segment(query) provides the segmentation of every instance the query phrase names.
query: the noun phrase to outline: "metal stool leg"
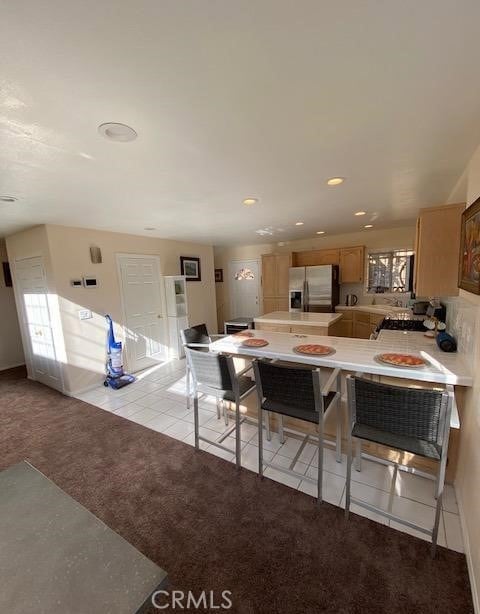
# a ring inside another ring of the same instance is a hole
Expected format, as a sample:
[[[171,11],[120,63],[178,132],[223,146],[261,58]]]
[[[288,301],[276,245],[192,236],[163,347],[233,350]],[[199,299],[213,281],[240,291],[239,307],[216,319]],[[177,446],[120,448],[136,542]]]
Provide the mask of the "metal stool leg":
[[[338,398],[337,402],[336,415],[337,422],[336,427],[336,461],[341,464],[342,461],[341,447],[342,437],[342,415],[341,398]]]
[[[323,501],[323,414],[319,421],[318,447],[318,462],[317,485],[317,504],[320,505]]]
[[[349,431],[347,445],[347,464],[346,487],[345,514],[345,517],[348,519],[350,507],[350,501],[351,479],[352,457],[352,438],[350,428]]]
[[[236,468],[239,469],[241,468],[241,425],[240,404],[240,400],[237,398],[235,402],[235,417],[236,433],[235,442]]]
[[[217,396],[216,403],[217,415],[217,419],[220,419],[221,417],[222,410],[221,407],[221,401]]]
[[[263,409],[260,413],[260,417],[264,412],[265,416],[265,420],[266,424],[265,423],[266,431],[266,437],[268,441],[271,441],[271,435],[270,416],[270,412],[267,411],[263,412]],[[260,420],[261,424],[264,420]]]
[[[283,419],[283,415],[279,415],[278,417],[279,423],[278,430],[280,443],[282,444],[285,443],[284,428]]]
[[[199,447],[199,418],[198,397],[198,393],[199,392],[195,391],[194,398],[194,429],[195,447],[198,451]]]
[[[223,412],[225,424],[227,427],[229,424],[229,419],[227,406],[224,400],[223,401],[222,399],[221,404],[222,402]]]
[[[191,379],[190,370],[187,362],[186,371],[186,389],[187,405],[187,409],[190,409],[191,398],[190,387],[190,381]]]
[[[355,460],[355,467],[356,471],[361,471],[361,441],[360,439],[356,439],[355,445],[356,449]]]
[[[258,461],[258,473],[261,478],[263,478],[263,410],[259,407],[258,426],[258,446],[259,450]]]

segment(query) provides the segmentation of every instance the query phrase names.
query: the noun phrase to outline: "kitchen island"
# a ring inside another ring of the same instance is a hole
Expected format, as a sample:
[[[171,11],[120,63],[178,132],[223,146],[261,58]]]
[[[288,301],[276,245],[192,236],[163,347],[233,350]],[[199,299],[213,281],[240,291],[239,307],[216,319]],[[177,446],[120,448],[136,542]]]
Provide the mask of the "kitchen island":
[[[256,330],[249,334],[267,341],[267,345],[259,348],[247,347],[241,343],[246,339],[239,336],[227,336],[209,345],[212,351],[225,352],[234,355],[243,362],[256,358],[278,359],[284,361],[314,365],[322,368],[322,378],[328,378],[334,368],[340,368],[344,374],[360,372],[379,381],[386,383],[418,387],[434,388],[454,385],[456,402],[452,414],[447,481],[454,481],[458,449],[458,431],[460,427],[463,389],[473,385],[473,375],[471,366],[461,354],[441,352],[433,339],[428,339],[421,332],[381,331],[377,340],[373,340],[309,335],[301,339],[297,333],[293,334]],[[429,472],[436,471],[435,461],[365,442],[362,447],[365,452]],[[377,355],[386,352],[401,352],[410,353],[426,359],[427,364],[420,368],[397,367],[378,362]],[[307,343],[331,346],[335,350],[332,354],[324,356],[309,356],[296,354],[294,346]],[[315,427],[286,417],[285,425],[301,432],[314,432]],[[256,400],[253,394],[245,401],[244,412],[253,417],[257,416]],[[334,438],[337,426],[333,414],[325,422],[324,431],[326,436]],[[347,433],[346,407],[343,416],[342,433]],[[276,418],[272,415],[272,429],[277,430]],[[345,402],[345,381],[342,385],[342,397]],[[332,314],[301,314],[328,316]]]
[[[289,312],[285,311],[276,311],[254,318],[255,328],[257,330],[272,332],[292,333],[325,336],[334,336],[337,334],[338,324],[344,315],[340,313]]]

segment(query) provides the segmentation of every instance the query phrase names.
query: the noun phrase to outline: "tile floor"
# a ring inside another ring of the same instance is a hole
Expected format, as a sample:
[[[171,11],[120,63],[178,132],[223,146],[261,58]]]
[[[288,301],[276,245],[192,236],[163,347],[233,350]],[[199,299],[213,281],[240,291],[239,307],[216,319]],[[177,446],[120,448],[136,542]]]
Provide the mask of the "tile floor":
[[[78,396],[81,400],[194,446],[193,409],[187,410],[185,395],[185,361],[169,361],[139,374],[136,382],[118,391],[102,386]],[[433,525],[434,512],[433,481],[409,474],[363,459],[361,472],[353,471],[352,496],[374,504],[409,520],[429,528]],[[447,484],[444,496],[442,516],[439,534],[439,544],[463,553],[463,541],[454,489]],[[346,459],[337,464],[332,450],[326,449],[324,453],[324,499],[334,505],[345,506],[345,485]],[[289,436],[282,446],[276,434],[272,432],[272,441],[265,441],[264,459],[287,467],[298,450],[301,441]],[[215,398],[203,397],[200,401],[200,431],[205,437],[215,440],[225,429],[224,421],[217,419]],[[256,472],[258,464],[257,429],[254,425],[244,424],[241,431],[242,445],[242,466]],[[316,486],[300,477],[292,477],[269,467],[264,475],[310,495],[316,496]],[[296,463],[295,470],[306,476],[315,477],[318,458],[316,446],[308,443]],[[393,528],[428,539],[425,535],[353,504],[352,511]],[[202,449],[230,461],[234,462],[234,437],[228,437],[223,443],[233,451],[227,452],[212,445],[201,442]]]

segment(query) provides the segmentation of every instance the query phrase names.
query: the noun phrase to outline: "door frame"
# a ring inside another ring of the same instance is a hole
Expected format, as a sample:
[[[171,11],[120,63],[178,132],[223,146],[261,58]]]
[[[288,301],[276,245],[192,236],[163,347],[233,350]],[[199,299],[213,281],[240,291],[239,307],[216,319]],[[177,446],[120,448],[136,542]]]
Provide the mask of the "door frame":
[[[19,288],[17,265],[22,262],[36,258],[41,258],[44,274],[47,297],[51,293],[49,287],[46,267],[45,263],[46,261],[45,254],[41,251],[36,251],[27,255],[15,257],[12,261],[12,278],[15,300],[26,364],[27,370],[27,378],[34,381],[40,381],[35,378],[35,371],[31,341],[26,324],[27,319],[23,297],[23,293],[20,287]],[[57,314],[57,323],[52,316],[50,303],[47,298],[47,305],[50,327],[52,330],[53,347],[58,368],[60,384],[60,388],[49,386],[66,395],[65,386],[64,365],[58,358],[57,348],[55,346],[55,338],[60,336],[63,340],[63,324],[61,321],[60,313]],[[55,291],[54,295],[58,306],[58,295]],[[59,327],[60,331],[56,328]]]
[[[158,274],[160,294],[160,298],[163,316],[163,331],[167,340],[169,340],[169,333],[166,321],[166,304],[164,283],[162,283],[163,277],[161,273],[160,258],[157,254],[145,254],[116,252],[115,256],[119,289],[121,308],[123,323],[121,327],[123,331],[124,345],[125,350],[123,358],[127,372],[130,370],[129,359],[130,358],[128,349],[126,329],[127,327],[127,318],[125,306],[124,289],[121,267],[121,261],[125,258],[136,258],[141,259],[148,258],[156,260]],[[169,359],[168,347],[165,360]]]
[[[256,258],[236,258],[229,261],[228,268],[228,281],[229,303],[229,307],[230,311],[229,318],[235,317],[234,316],[235,311],[234,306],[234,297],[233,286],[232,271],[236,264],[241,263],[253,262],[256,263],[258,274],[257,279],[258,315],[260,315],[260,303],[263,297],[262,294],[262,286],[260,282],[261,274],[261,270],[260,259]]]

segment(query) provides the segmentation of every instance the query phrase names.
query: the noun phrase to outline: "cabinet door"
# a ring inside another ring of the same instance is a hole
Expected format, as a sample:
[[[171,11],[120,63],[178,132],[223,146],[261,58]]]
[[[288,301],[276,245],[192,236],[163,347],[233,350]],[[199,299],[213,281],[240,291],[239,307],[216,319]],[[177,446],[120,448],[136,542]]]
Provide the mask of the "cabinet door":
[[[353,337],[353,320],[343,320],[342,320],[335,324],[335,336],[346,337]]]
[[[275,258],[276,258],[276,273],[277,289],[276,296],[286,299],[288,304],[289,280],[289,269],[291,265],[292,261],[290,252],[283,254],[277,254]]]
[[[344,248],[340,249],[340,279],[341,283],[361,283],[364,278],[364,257],[365,249],[363,245],[358,247]]]
[[[461,218],[465,205],[457,204],[422,210],[417,225],[415,290],[418,296],[458,296],[458,266],[460,246],[461,224]]]
[[[371,332],[372,332],[370,323],[367,323],[356,321],[354,327],[354,335],[356,338],[369,339]]]
[[[289,304],[288,297],[286,298],[279,297],[277,300],[277,310],[280,311],[289,311]]]
[[[336,249],[330,249],[326,250],[320,250],[318,253],[318,260],[317,265],[338,265],[340,262],[340,250]]]
[[[276,298],[272,298],[264,297],[263,300],[263,314],[266,314],[271,313],[278,310],[277,306],[278,302]]]
[[[276,256],[273,254],[268,254],[266,255],[262,255],[262,289],[264,297],[275,297],[277,294],[276,289],[277,285],[276,280]]]

